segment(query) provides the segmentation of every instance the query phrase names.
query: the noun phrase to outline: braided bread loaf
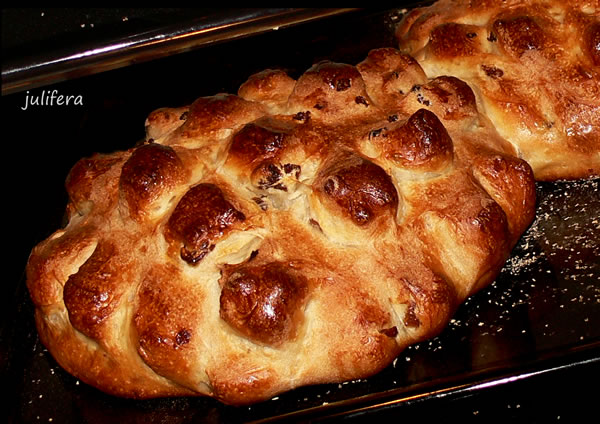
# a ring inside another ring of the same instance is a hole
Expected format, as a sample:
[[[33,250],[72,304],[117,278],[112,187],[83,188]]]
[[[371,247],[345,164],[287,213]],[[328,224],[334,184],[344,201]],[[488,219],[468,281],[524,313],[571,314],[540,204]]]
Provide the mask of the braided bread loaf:
[[[453,75],[468,83],[474,90],[482,107],[481,111],[490,118],[502,136],[518,147],[519,155],[531,165],[537,180],[573,179],[600,176],[600,3],[596,0],[441,0],[428,7],[414,9],[407,14],[397,28],[400,50],[417,58],[428,76]]]
[[[250,77],[237,92],[200,98],[188,107],[159,109],[147,117],[147,141],[129,150],[82,159],[70,171],[67,183],[69,224],[35,247],[28,262],[28,287],[36,309],[36,320],[41,340],[62,366],[80,379],[111,394],[139,398],[203,394],[236,405],[260,401],[298,386],[368,377],[389,364],[406,346],[436,335],[447,323],[458,304],[493,280],[534,215],[535,189],[532,170],[478,111],[475,96],[467,84],[453,77],[428,78],[416,61],[394,49],[385,48],[372,51],[358,66],[322,61],[295,80],[280,70],[267,70]]]

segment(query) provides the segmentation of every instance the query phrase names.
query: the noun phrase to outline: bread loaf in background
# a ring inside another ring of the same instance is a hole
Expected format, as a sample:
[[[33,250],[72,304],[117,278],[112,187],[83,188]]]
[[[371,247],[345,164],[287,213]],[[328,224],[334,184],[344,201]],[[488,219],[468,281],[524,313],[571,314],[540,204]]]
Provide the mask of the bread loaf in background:
[[[415,57],[430,78],[446,75],[457,77],[469,84],[478,98],[480,109],[492,122],[500,134],[516,147],[519,156],[530,164],[537,180],[580,179],[600,176],[600,3],[596,0],[438,0],[432,6],[413,9],[403,19],[396,31],[400,50]]]

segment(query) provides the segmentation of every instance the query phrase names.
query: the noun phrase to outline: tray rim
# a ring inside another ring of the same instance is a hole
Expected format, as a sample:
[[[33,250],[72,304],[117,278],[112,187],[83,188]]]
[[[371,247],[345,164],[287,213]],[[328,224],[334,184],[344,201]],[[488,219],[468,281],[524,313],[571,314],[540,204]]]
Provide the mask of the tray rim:
[[[216,16],[204,17],[194,17],[182,22],[105,40],[100,40],[75,47],[65,46],[30,57],[4,58],[2,66],[2,95],[5,95],[53,84],[78,77],[94,74],[190,51],[213,43],[230,41],[237,38],[249,36],[362,10],[360,8],[256,8],[252,9],[235,9],[236,11]]]

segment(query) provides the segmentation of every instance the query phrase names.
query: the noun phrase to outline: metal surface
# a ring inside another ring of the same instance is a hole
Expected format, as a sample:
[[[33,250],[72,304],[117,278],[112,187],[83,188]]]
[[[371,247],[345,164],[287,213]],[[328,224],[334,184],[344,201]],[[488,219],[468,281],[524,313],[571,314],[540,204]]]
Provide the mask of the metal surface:
[[[24,56],[15,55],[3,58],[2,71],[2,93],[6,94],[47,85],[73,78],[114,69],[145,61],[154,60],[198,48],[211,43],[220,42],[282,28],[349,12],[356,9],[272,8],[248,9],[190,10],[189,19],[171,25],[133,32],[128,31],[115,37],[97,36],[89,40],[79,39],[77,33],[70,34],[74,42],[56,45],[49,49]],[[41,20],[45,12],[39,12]]]
[[[30,248],[59,226],[66,202],[63,179],[77,159],[95,152],[129,148],[143,136],[145,115],[157,107],[183,105],[197,97],[222,91],[233,92],[251,73],[276,65],[296,76],[323,58],[354,64],[363,59],[370,48],[393,44],[392,31],[401,9],[342,14],[284,29],[220,43],[166,58],[57,83],[43,89],[83,96],[83,106],[38,106],[23,110],[25,93],[17,92],[1,97],[7,137],[2,156],[17,167],[4,167],[4,196],[10,224],[4,276],[0,354],[3,387],[6,391],[4,416],[12,423],[71,423],[158,422],[169,424],[196,422],[219,423],[293,421],[328,422],[346,421],[371,422],[375,419],[446,419],[488,422],[502,420],[535,423],[582,417],[595,410],[594,393],[583,382],[600,374],[600,180],[537,184],[538,203],[536,220],[519,242],[495,283],[463,304],[445,330],[437,337],[409,348],[379,374],[357,381],[300,388],[254,406],[234,408],[203,397],[136,401],[111,397],[83,384],[62,370],[39,342],[33,321],[33,309],[24,284],[23,270]],[[32,96],[43,91],[31,89]]]

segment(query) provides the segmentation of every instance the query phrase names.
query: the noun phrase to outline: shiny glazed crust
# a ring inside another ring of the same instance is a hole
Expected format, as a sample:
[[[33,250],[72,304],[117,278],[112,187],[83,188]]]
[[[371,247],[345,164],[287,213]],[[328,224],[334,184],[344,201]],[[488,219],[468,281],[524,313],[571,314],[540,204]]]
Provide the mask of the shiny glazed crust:
[[[190,107],[157,109],[147,119],[147,140],[126,151],[83,158],[72,169],[67,180],[69,223],[33,249],[27,269],[29,291],[36,307],[36,320],[41,340],[65,370],[108,393],[133,398],[206,395],[235,406],[260,401],[298,386],[368,377],[385,367],[408,345],[436,335],[448,322],[457,305],[493,280],[535,213],[535,187],[531,168],[477,110],[475,95],[466,83],[451,77],[428,79],[417,61],[395,49],[376,49],[358,66],[325,61],[314,65],[296,80],[276,69],[251,76],[236,93],[199,98]]]
[[[600,5],[597,0],[440,0],[431,6],[411,10],[396,29],[400,50],[415,57],[430,78],[442,75],[456,76],[470,84],[481,103],[481,111],[490,118],[500,134],[508,140],[518,149],[519,155],[531,165],[537,180],[573,179],[600,176]]]

